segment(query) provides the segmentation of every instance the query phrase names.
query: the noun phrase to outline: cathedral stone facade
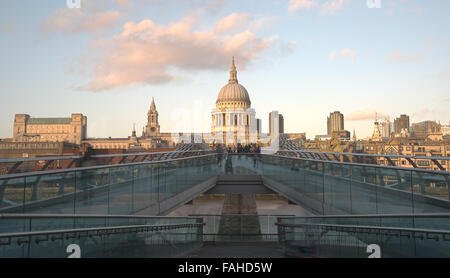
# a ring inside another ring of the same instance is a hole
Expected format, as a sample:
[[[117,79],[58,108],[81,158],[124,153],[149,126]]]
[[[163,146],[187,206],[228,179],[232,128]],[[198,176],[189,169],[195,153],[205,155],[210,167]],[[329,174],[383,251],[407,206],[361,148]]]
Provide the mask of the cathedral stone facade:
[[[251,102],[247,90],[238,82],[235,62],[233,57],[228,84],[222,87],[219,93],[216,103],[216,108],[212,110],[212,115],[211,136],[214,143],[221,143],[227,145],[235,145],[239,143],[243,144],[256,143],[257,139],[257,131],[256,126],[255,110],[251,108]]]

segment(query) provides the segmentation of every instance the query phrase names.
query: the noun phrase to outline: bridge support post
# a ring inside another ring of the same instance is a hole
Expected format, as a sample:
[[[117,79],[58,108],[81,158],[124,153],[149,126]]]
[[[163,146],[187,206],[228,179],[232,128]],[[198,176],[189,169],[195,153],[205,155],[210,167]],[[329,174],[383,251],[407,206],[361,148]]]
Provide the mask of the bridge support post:
[[[298,205],[296,203],[291,201],[291,200],[288,199],[288,204],[291,205]]]

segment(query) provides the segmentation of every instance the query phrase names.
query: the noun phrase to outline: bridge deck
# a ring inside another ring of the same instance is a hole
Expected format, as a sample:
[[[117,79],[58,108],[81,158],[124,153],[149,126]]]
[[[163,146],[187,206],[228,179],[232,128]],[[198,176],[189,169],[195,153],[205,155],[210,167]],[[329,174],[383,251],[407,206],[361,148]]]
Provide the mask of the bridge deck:
[[[183,258],[284,258],[285,255],[282,249],[277,242],[217,242],[214,244],[205,244],[200,248],[190,253],[184,254]]]

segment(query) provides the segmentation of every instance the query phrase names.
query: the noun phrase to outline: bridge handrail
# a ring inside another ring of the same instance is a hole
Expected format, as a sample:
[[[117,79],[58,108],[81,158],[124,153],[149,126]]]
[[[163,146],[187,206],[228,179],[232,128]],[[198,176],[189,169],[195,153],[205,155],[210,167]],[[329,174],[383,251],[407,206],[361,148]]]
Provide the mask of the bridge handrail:
[[[198,150],[180,151],[174,150],[176,151],[160,152],[156,152],[136,153],[114,154],[93,155],[87,156],[77,155],[79,156],[53,156],[45,157],[23,158],[0,159],[0,163],[5,163],[26,162],[34,161],[53,160],[65,160],[70,159],[93,158],[108,158],[115,157],[138,156],[145,156],[158,154],[179,153],[203,152],[211,152],[211,150]]]
[[[139,219],[186,219],[198,219],[200,218],[193,215],[185,216],[159,216],[137,215],[113,215],[91,214],[30,214],[4,213],[0,213],[0,219],[17,218],[37,219],[42,218],[116,218]]]
[[[351,215],[352,214],[346,215],[319,215],[301,216],[297,216],[294,218],[299,219],[310,219],[312,218],[317,219],[324,218],[322,219],[333,218],[393,218],[404,217],[408,218],[412,217],[417,218],[441,218],[446,217],[450,218],[450,213],[419,213],[417,214],[371,214],[363,215],[365,214]],[[281,217],[278,219],[291,219],[289,218]]]
[[[383,230],[392,231],[420,233],[433,234],[439,234],[450,235],[450,230],[444,230],[422,229],[410,228],[396,227],[376,226],[354,225],[327,224],[313,223],[294,223],[296,224],[288,223],[284,223],[276,222],[275,225],[283,227],[318,227],[333,228],[337,231],[340,229],[351,229],[374,230]]]
[[[137,165],[152,164],[172,162],[177,161],[190,159],[197,158],[212,156],[216,155],[216,153],[209,154],[196,156],[177,158],[172,159],[157,161],[151,161],[135,162],[119,164],[89,166],[73,168],[62,169],[50,170],[30,172],[0,175],[0,180],[15,178],[19,178],[33,176],[39,176],[51,174],[65,173],[81,171],[88,170],[92,170],[108,168],[113,168],[131,166]]]
[[[259,214],[189,214],[190,217],[194,217],[209,216],[261,216],[265,217],[270,216],[286,218],[289,217],[296,217],[296,215],[292,215],[288,214],[284,215],[279,215]]]
[[[377,157],[402,158],[418,159],[443,160],[450,160],[449,156],[445,157],[425,156],[419,156],[399,155],[379,154],[375,154],[353,153],[349,153],[345,152],[341,153],[337,152],[322,152],[318,151],[296,150],[279,150],[279,152],[286,152],[301,153],[305,153],[326,154],[340,155],[357,156]]]
[[[112,231],[116,232],[118,230],[128,230],[139,231],[139,229],[147,229],[147,231],[151,231],[168,230],[182,228],[191,227],[199,227],[204,225],[204,223],[179,223],[177,224],[144,225],[134,225],[120,226],[102,227],[86,228],[70,229],[56,230],[38,231],[30,232],[8,233],[0,234],[0,238],[28,237],[40,235],[64,234],[85,232],[89,233],[89,232]],[[5,245],[5,243],[0,242],[0,245]]]
[[[332,163],[334,164],[349,165],[355,166],[372,167],[390,169],[396,170],[413,171],[428,173],[443,175],[450,175],[450,171],[440,170],[434,170],[419,168],[404,167],[396,166],[385,165],[373,164],[369,164],[350,162],[343,162],[331,160],[314,159],[310,158],[293,157],[289,156],[277,155],[273,155],[271,156],[286,158],[301,160],[311,161],[315,162]],[[268,154],[263,154],[266,155]]]

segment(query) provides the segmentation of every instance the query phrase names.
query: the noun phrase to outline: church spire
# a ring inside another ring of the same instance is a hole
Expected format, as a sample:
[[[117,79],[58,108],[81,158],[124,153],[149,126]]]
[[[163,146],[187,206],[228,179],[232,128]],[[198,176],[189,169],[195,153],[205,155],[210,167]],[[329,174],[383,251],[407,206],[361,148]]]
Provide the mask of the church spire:
[[[136,137],[135,123],[133,123],[133,126],[132,137]]]
[[[232,61],[232,65],[230,71],[230,76],[229,83],[238,83],[237,76],[237,72],[235,64],[234,56],[233,55]]]
[[[152,102],[150,108],[153,112],[154,111],[156,110],[155,100],[154,102],[154,97],[152,97]]]

